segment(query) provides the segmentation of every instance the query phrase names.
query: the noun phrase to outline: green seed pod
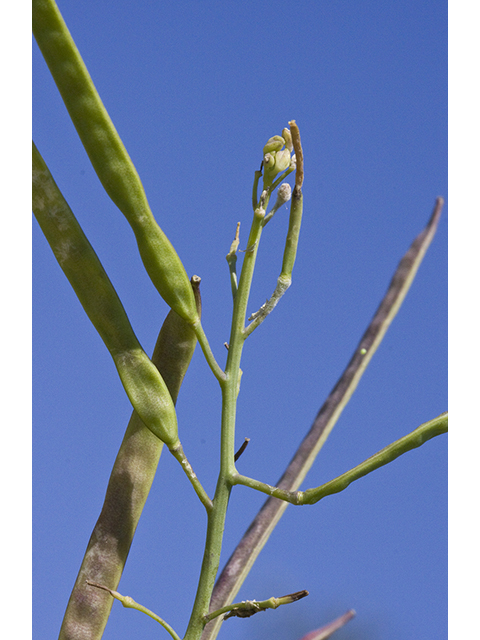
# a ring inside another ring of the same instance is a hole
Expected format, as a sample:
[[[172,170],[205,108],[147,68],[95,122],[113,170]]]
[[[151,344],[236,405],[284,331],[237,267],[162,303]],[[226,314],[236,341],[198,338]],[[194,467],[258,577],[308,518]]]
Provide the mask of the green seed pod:
[[[159,370],[165,382],[174,402],[175,402],[181,385],[196,346],[197,340],[195,332],[189,324],[172,309],[166,317],[158,337],[152,360]],[[200,277],[194,275],[190,281],[194,293],[199,317],[201,314]]]
[[[141,348],[136,352],[129,351],[118,353],[111,353],[124,388],[133,406],[144,424],[161,440],[171,449],[179,444],[176,414],[171,396],[163,379],[158,370]]]
[[[263,153],[264,155],[273,151],[280,151],[285,144],[285,141],[283,137],[277,135],[270,138],[267,142],[263,149]]]
[[[138,522],[154,478],[163,445],[140,420],[135,410],[131,417],[111,473],[102,510],[92,534],[67,606],[60,633],[59,640],[68,640],[75,636],[79,627],[89,640],[101,640],[111,609],[110,598],[98,598],[97,590],[87,585],[86,580],[91,581],[117,589]],[[164,321],[151,359],[163,377],[174,403],[195,348],[196,336],[190,325],[171,309]],[[200,278],[194,275],[191,281],[197,303],[197,311],[201,315],[201,305],[199,288]]]
[[[303,196],[301,188],[295,187],[292,194],[289,224],[286,241],[280,278],[287,280],[292,278],[291,277],[296,257],[303,210]]]
[[[97,330],[112,356],[123,385],[132,404],[142,420],[149,429],[171,448],[179,444],[175,409],[171,396],[161,375],[141,347],[131,326],[122,304],[102,265],[51,175],[38,150],[33,144],[32,158],[33,162],[33,211],[62,269],[70,282],[86,313]]]
[[[168,239],[153,219],[134,229],[139,252],[146,270],[157,290],[168,305],[180,316],[190,324],[194,325],[200,320],[196,309],[195,300],[188,277],[178,255]]]
[[[123,213],[134,231],[142,260],[153,283],[168,305],[189,323],[194,324],[199,321],[194,298],[188,277],[177,253],[153,217],[139,176],[103,104],[54,0],[33,0],[33,30],[35,38],[56,83],[73,123],[97,174],[108,195]]]

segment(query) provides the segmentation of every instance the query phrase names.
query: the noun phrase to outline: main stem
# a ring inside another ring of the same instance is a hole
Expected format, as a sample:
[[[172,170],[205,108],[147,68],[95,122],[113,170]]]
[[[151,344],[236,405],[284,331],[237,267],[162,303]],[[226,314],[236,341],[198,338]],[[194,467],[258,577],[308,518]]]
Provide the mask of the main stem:
[[[213,502],[213,507],[208,514],[207,529],[205,549],[195,601],[184,640],[198,640],[201,636],[206,623],[204,616],[208,615],[211,597],[219,565],[227,507],[236,470],[234,461],[236,406],[239,384],[241,355],[246,337],[244,332],[247,306],[262,227],[267,202],[262,202],[263,208],[257,208],[255,211],[241,273],[238,289],[235,296],[230,341],[224,379],[219,380],[222,392],[221,456],[220,470]]]

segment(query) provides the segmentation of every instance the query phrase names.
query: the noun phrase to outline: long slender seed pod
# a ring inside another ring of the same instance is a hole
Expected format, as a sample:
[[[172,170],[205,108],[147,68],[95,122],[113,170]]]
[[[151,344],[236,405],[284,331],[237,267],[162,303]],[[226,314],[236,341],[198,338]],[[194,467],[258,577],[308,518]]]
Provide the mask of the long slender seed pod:
[[[301,504],[314,504],[326,496],[343,491],[354,481],[391,462],[400,456],[413,449],[419,447],[432,438],[448,432],[448,413],[444,412],[435,418],[421,425],[417,429],[388,445],[355,467],[319,487],[309,489],[299,493],[301,497]]]
[[[105,190],[127,219],[135,235],[142,260],[153,283],[168,305],[191,324],[195,324],[199,320],[190,282],[180,259],[170,242],[156,222],[151,211],[139,176],[105,108],[54,0],[33,0],[33,30],[35,38],[53,77],[82,143]]]
[[[33,210],[43,232],[58,261],[86,312],[111,354],[125,390],[132,404],[147,427],[170,448],[179,445],[176,414],[170,394],[161,375],[143,350],[135,335],[121,302],[103,267],[70,208],[60,192],[38,150],[33,144]]]
[[[299,238],[303,209],[303,196],[301,188],[295,186],[292,194],[290,215],[289,222],[289,226],[286,240],[281,273],[280,278],[287,280],[291,280],[291,276],[295,262]]]
[[[398,265],[387,291],[372,320],[357,346],[349,363],[319,411],[311,428],[300,445],[284,473],[277,483],[277,487],[290,491],[298,489],[300,485],[356,388],[369,363],[400,307],[415,277],[416,273],[435,234],[444,202],[442,198],[437,198],[435,206],[428,224],[416,238]],[[211,610],[215,610],[232,601],[275,526],[282,516],[287,506],[286,502],[270,497],[264,504],[254,519],[217,579],[211,599]],[[202,640],[213,640],[217,637],[221,621],[217,619],[206,627],[202,635]]]
[[[289,222],[289,226],[286,239],[281,272],[278,278],[275,289],[271,297],[259,309],[248,318],[251,322],[245,329],[244,333],[245,337],[251,334],[265,319],[273,310],[287,290],[290,287],[292,279],[292,273],[296,257],[303,211],[303,196],[301,187],[295,186],[292,195]],[[271,218],[275,208],[263,220],[265,225]]]
[[[293,120],[288,123],[290,127],[291,139],[292,145],[295,152],[296,162],[296,168],[295,185],[300,188],[302,187],[304,178],[304,160],[303,151],[301,143],[300,132],[295,120]]]
[[[302,188],[304,176],[304,168],[303,153],[298,125],[293,120],[289,122],[293,147],[295,151],[296,163],[296,167],[295,186],[292,195],[289,223],[289,227],[285,247],[282,268],[279,280],[281,279],[290,281],[296,257],[301,223],[303,210],[303,197]]]
[[[59,640],[100,640],[108,620],[113,601],[112,597],[105,592],[87,585],[86,580],[104,585],[116,591],[122,574],[133,538],[156,471],[163,444],[143,423],[137,413],[133,411],[110,476],[103,507],[92,534],[67,606],[60,633]],[[160,331],[152,357],[152,361],[164,379],[174,403],[196,346],[196,336],[191,326],[173,311],[169,311]],[[199,286],[201,279],[195,276],[191,280],[197,303],[197,308],[200,316],[201,306]]]

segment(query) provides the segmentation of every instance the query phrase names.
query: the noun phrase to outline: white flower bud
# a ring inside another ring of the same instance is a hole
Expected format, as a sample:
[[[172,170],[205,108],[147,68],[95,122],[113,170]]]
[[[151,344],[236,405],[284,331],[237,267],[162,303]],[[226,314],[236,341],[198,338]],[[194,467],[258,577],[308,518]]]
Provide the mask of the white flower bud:
[[[287,183],[283,183],[278,189],[276,207],[281,206],[290,200],[291,196],[291,186]]]
[[[291,187],[288,183],[284,183],[278,188],[277,197],[275,204],[271,210],[264,219],[264,225],[269,221],[280,207],[285,204],[290,200],[291,196]]]

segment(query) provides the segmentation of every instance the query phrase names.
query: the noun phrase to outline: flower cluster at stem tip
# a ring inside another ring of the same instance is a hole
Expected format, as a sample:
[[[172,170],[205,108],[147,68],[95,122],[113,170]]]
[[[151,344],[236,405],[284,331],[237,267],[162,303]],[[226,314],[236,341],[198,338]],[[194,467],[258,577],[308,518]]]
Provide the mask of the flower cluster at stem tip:
[[[284,128],[282,132],[282,136],[277,135],[270,138],[264,147],[263,152],[264,156],[263,160],[264,176],[264,188],[268,189],[278,174],[290,168],[294,169],[295,155],[291,156],[293,149],[292,137],[289,129]]]

